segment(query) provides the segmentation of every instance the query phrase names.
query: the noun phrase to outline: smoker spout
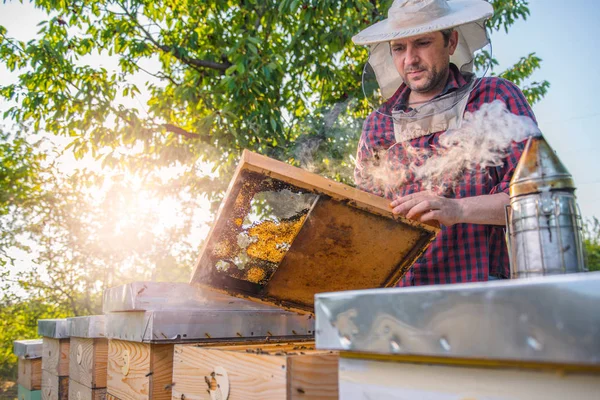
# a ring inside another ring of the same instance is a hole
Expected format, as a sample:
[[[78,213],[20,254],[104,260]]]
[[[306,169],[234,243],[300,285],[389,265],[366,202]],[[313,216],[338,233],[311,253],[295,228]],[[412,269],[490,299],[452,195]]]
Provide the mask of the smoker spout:
[[[574,192],[576,188],[572,177],[542,135],[529,139],[510,183],[510,205],[507,209],[507,241],[509,249],[512,278],[520,278],[581,272],[585,271],[582,232],[582,221]]]

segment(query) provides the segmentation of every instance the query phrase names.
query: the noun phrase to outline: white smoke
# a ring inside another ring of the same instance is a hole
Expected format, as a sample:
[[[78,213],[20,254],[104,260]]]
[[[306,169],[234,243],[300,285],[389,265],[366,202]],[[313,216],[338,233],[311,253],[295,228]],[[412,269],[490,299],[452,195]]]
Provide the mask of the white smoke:
[[[369,168],[369,173],[380,183],[401,186],[413,173],[415,181],[421,182],[422,189],[443,193],[449,188],[454,187],[465,173],[469,171],[484,170],[489,167],[500,166],[508,155],[513,142],[522,142],[530,136],[540,135],[540,131],[534,122],[529,117],[515,115],[507,110],[503,102],[497,100],[491,103],[485,104],[475,113],[466,113],[461,127],[443,133],[439,140],[439,146],[430,150],[411,147],[407,142],[400,143],[403,147],[403,155],[408,158],[407,164],[399,168],[392,155],[389,160],[386,154],[378,155],[382,161],[378,166]]]

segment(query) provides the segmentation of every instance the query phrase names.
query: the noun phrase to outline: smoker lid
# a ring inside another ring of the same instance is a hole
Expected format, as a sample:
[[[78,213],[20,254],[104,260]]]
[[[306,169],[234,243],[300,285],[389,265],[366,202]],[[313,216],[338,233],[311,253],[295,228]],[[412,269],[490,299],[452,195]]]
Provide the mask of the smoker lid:
[[[575,185],[571,175],[547,142],[542,135],[529,138],[524,150],[510,183],[510,197],[538,193],[544,191],[558,189],[575,190]]]
[[[303,313],[313,313],[314,295],[322,292],[387,287],[395,285],[436,236],[438,228],[393,215],[388,200],[255,153],[245,150],[200,255],[190,283],[235,296],[282,307]]]

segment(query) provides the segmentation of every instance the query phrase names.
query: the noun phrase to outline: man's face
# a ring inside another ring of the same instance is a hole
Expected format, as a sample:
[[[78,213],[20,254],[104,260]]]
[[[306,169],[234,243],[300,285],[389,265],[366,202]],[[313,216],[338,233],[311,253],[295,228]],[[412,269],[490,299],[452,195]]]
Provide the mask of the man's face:
[[[454,53],[458,40],[458,33],[453,31],[447,46],[441,32],[435,32],[392,41],[390,45],[394,64],[406,84],[412,91],[425,95],[430,94],[435,95],[444,88],[447,78],[450,56]]]

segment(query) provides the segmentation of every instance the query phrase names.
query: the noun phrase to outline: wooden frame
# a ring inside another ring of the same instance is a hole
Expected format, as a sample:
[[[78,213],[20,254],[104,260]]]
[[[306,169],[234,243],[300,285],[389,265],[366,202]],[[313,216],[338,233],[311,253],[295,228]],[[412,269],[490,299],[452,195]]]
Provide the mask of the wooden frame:
[[[439,232],[438,228],[393,215],[387,200],[278,161],[245,150],[241,159],[198,260],[191,283],[206,287],[235,296],[242,297],[304,313],[313,313],[314,294],[321,292],[394,286],[427,247]],[[278,185],[288,185],[295,190],[316,194],[320,196],[312,207],[275,271],[266,283],[254,283],[250,280],[236,279],[216,269],[215,263],[222,236],[235,234],[241,225],[239,215],[242,201],[251,202],[244,193],[250,185],[243,180],[279,181]]]

